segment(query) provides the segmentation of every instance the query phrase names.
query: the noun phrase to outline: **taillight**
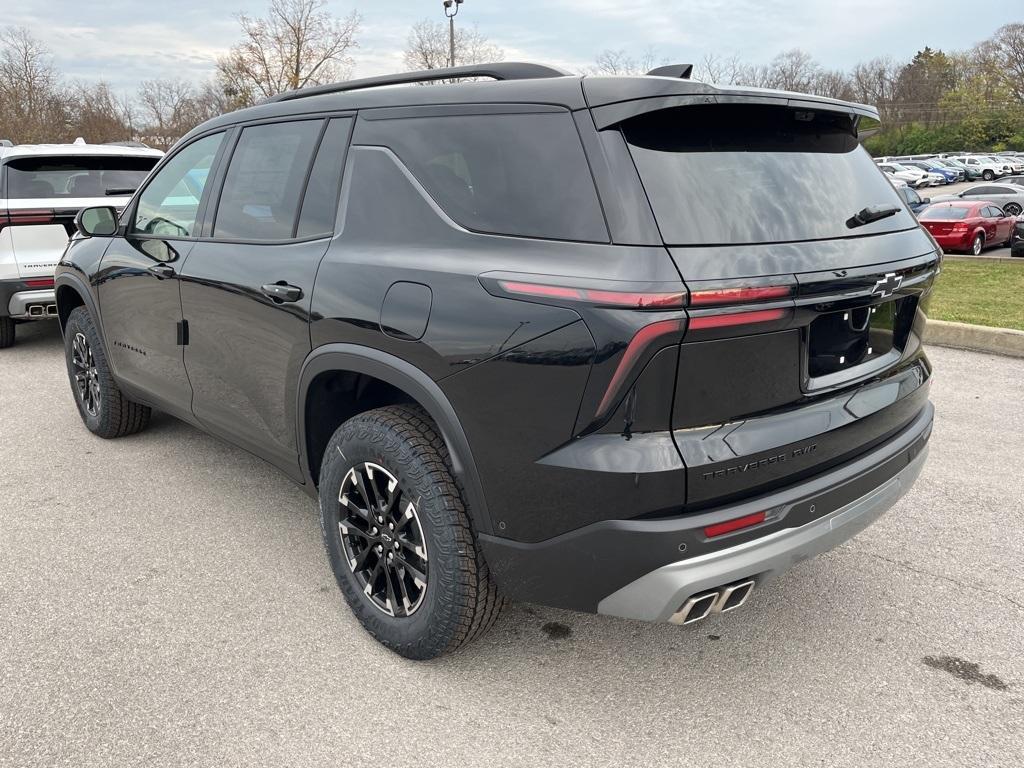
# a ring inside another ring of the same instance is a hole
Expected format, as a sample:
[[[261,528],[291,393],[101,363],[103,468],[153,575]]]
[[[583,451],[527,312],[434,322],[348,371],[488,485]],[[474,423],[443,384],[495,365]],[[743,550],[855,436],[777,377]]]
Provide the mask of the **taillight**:
[[[55,214],[52,209],[24,209],[16,210],[0,211],[0,229],[6,226],[30,225],[49,224],[53,222]]]
[[[951,232],[964,232],[968,231],[969,227],[966,223],[961,222],[959,223],[955,223],[952,227]]]
[[[758,310],[698,316],[692,317],[689,323],[689,327],[694,330],[730,327],[740,325],[777,321],[783,319],[788,313],[787,309],[777,308],[775,309]]]
[[[514,281],[499,280],[498,285],[507,293],[526,297],[558,299],[600,306],[631,309],[664,309],[683,308],[685,300],[685,291],[649,292],[621,291]]]
[[[728,521],[711,525],[704,528],[704,533],[707,538],[712,538],[730,533],[760,524],[764,522],[766,518],[765,512],[758,512]]]
[[[687,322],[681,318],[661,321],[642,327],[631,339],[607,387],[597,410],[597,416],[603,415],[614,402],[628,375],[645,352],[656,342],[664,337],[673,337],[670,343],[679,343]]]
[[[741,287],[694,290],[690,297],[690,305],[695,306],[729,304],[787,298],[793,294],[793,287],[786,285],[776,286]]]

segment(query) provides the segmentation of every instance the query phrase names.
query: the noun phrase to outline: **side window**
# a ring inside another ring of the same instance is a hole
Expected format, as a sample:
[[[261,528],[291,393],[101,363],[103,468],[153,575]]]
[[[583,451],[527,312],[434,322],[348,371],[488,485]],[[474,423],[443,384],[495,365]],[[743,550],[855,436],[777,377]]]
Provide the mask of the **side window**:
[[[972,188],[965,191],[963,195],[970,196],[980,196],[994,194],[998,193],[998,189],[988,186],[982,186],[980,187]]]
[[[596,190],[576,127],[568,111],[543,113],[417,117],[368,121],[362,124],[367,140],[356,143],[387,146],[398,156],[443,210],[460,225],[479,232],[539,238],[599,242],[607,242],[609,238]]]
[[[320,144],[306,188],[295,237],[302,238],[333,234],[334,229],[346,150],[352,122],[352,118],[339,118],[331,120]]]
[[[903,190],[908,203],[915,205],[921,203],[921,198],[916,191],[906,186]]]
[[[199,139],[180,150],[159,170],[141,194],[130,231],[137,234],[146,234],[167,237],[193,237],[202,196],[213,161],[224,137],[223,132]]]
[[[217,209],[213,232],[213,238],[255,240],[286,240],[294,237],[303,189],[323,120],[305,120],[253,126],[243,129],[231,157]]]

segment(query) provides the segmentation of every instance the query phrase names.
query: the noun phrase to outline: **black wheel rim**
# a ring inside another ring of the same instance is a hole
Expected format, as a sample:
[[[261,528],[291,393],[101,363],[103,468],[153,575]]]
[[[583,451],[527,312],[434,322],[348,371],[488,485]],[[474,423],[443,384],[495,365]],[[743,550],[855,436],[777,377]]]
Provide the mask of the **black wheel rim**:
[[[94,417],[98,415],[100,407],[100,399],[99,378],[92,350],[90,345],[83,333],[77,333],[72,343],[72,356],[73,374],[76,391],[83,408],[89,415]]]
[[[415,504],[403,493],[396,477],[381,466],[367,462],[350,469],[343,480],[339,495],[339,531],[346,560],[361,589],[374,606],[386,614],[398,618],[410,616],[421,606],[427,587],[428,560],[425,540]]]
[[[1014,203],[1012,203],[1005,206],[1004,210],[1008,215],[1013,216],[1018,216],[1022,211],[1022,207]]]

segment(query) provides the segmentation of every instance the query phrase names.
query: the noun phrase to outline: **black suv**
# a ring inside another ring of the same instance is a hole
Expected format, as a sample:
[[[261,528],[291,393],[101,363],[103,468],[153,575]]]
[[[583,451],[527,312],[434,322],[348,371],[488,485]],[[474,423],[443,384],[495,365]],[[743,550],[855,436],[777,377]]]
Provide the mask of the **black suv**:
[[[73,393],[88,429],[107,439],[139,431],[155,407],[261,456],[318,496],[327,554],[342,593],[369,633],[405,657],[428,658],[453,649],[487,629],[506,598],[680,625],[741,606],[756,584],[864,529],[911,486],[923,465],[934,413],[928,399],[931,368],[921,344],[925,305],[942,255],[858,142],[875,109],[813,96],[714,87],[688,79],[688,67],[668,67],[642,77],[582,78],[540,65],[503,64],[417,73],[310,88],[205,123],[178,142],[118,217],[110,208],[86,209],[57,273],[57,299]],[[375,86],[469,77],[493,79],[400,89]]]

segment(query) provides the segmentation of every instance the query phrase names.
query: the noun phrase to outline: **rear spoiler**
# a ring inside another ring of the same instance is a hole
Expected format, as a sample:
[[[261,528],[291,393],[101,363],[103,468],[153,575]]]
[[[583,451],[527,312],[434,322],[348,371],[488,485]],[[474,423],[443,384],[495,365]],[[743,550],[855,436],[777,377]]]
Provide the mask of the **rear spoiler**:
[[[601,130],[642,114],[675,107],[714,104],[735,104],[772,105],[812,111],[827,111],[850,115],[862,139],[880,127],[879,113],[876,107],[811,95],[761,89],[721,88],[695,81],[660,78],[635,78],[583,78],[583,85],[597,128]],[[637,91],[642,89],[646,94],[638,97]]]

